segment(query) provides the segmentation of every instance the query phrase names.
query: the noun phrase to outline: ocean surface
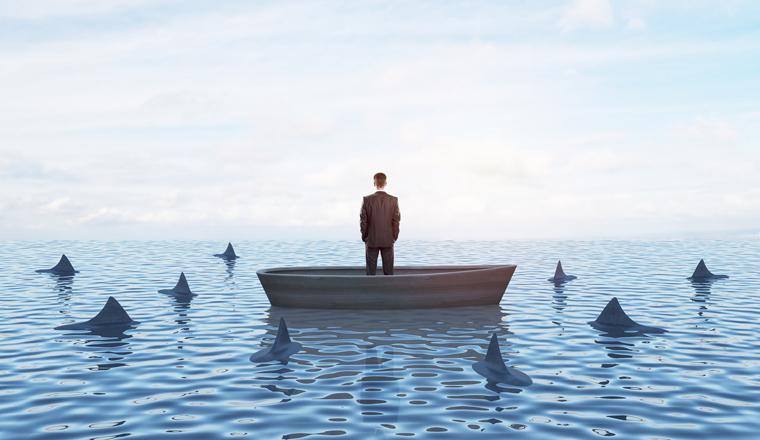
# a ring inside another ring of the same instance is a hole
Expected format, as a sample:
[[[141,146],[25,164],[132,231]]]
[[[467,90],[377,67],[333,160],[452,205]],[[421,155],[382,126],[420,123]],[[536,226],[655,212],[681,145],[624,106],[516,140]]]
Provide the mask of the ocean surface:
[[[105,242],[73,241],[0,241],[0,439],[218,439],[236,437],[260,439],[439,439],[531,439],[615,437],[629,439],[760,439],[760,241],[398,242],[395,265],[517,264],[516,272],[499,306],[403,311],[318,311],[271,308],[255,273],[259,269],[284,266],[363,265],[363,243],[350,241],[233,242],[240,259],[230,263],[215,257],[228,243],[189,241]],[[504,361],[531,376],[533,385],[523,388],[489,383],[472,369],[472,364],[483,359],[492,333],[497,333]],[[139,324],[128,331],[104,334],[53,328],[93,318],[112,295]],[[612,336],[589,326],[613,296],[638,323],[664,328],[668,333]],[[286,319],[292,339],[304,346],[288,363],[252,364],[249,355],[272,344],[280,316]],[[173,287],[182,271],[197,296],[186,302],[156,291]],[[68,278],[34,272],[54,266],[64,252],[80,273]],[[701,258],[713,273],[731,276],[711,283],[693,283],[687,280]],[[559,286],[549,282],[558,259],[576,279]]]

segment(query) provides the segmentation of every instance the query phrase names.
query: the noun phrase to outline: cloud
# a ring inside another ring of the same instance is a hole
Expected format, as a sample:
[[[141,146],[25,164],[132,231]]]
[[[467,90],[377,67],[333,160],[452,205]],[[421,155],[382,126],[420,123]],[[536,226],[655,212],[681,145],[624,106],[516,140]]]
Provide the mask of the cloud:
[[[569,139],[559,143],[555,156],[556,160],[562,162],[562,168],[585,175],[589,173],[631,172],[639,171],[642,167],[652,164],[641,152],[642,146],[631,142],[632,134],[627,132],[611,131],[598,131],[582,136]]]
[[[572,0],[572,4],[566,8],[562,17],[558,23],[559,27],[565,32],[571,31],[580,28],[602,29],[611,27],[614,22],[612,11],[608,0]]]
[[[68,197],[60,197],[48,203],[43,205],[39,208],[39,212],[43,214],[49,214],[70,213],[76,211],[77,206],[71,203],[71,199]]]
[[[677,139],[684,139],[705,144],[712,144],[731,143],[737,141],[742,134],[729,123],[721,120],[710,120],[700,117],[696,117],[693,123],[688,126],[677,126],[666,133],[671,137]]]
[[[94,14],[101,13],[123,8],[141,6],[147,4],[155,4],[160,1],[165,2],[175,2],[178,0],[25,0],[17,1],[12,0],[0,2],[0,17],[17,18],[34,18]]]
[[[5,150],[0,152],[0,178],[24,179],[37,178],[43,178],[47,174],[43,166],[40,162],[29,158],[25,155],[16,151]]]
[[[726,194],[723,197],[723,201],[727,207],[731,209],[731,215],[739,216],[742,215],[751,215],[756,216],[760,215],[760,187],[756,188],[752,188],[744,191],[738,191]]]
[[[567,165],[568,169],[587,172],[610,172],[631,171],[647,162],[644,159],[634,154],[618,152],[610,148],[601,148],[582,152],[574,156]]]
[[[246,136],[226,141],[224,141],[217,145],[209,149],[208,154],[211,160],[222,164],[225,166],[238,167],[243,166],[249,171],[254,167],[271,164],[281,160],[284,158],[283,152],[274,146],[265,144],[251,136]]]
[[[226,110],[221,102],[205,93],[197,91],[177,91],[157,94],[147,100],[140,106],[140,110],[156,118],[158,123],[169,124],[178,122],[187,123],[195,122],[204,117],[208,118],[218,115]]]
[[[743,114],[739,117],[740,122],[741,121],[749,121],[760,120],[760,111],[754,111],[756,112],[751,112]]]
[[[629,133],[613,131],[598,131],[586,135],[573,138],[567,140],[562,143],[563,145],[574,149],[577,148],[589,146],[596,146],[609,144],[618,142],[630,136]]]
[[[719,181],[730,180],[736,182],[743,181],[749,183],[751,183],[757,174],[757,168],[755,164],[750,161],[727,161],[710,161],[703,164],[703,168],[710,174],[713,174]]]
[[[334,132],[336,128],[335,116],[328,111],[316,112],[300,112],[294,109],[278,109],[274,108],[265,113],[260,113],[251,124],[251,129],[253,136],[266,141],[278,143],[283,142],[315,142],[327,140]]]
[[[118,224],[127,223],[135,221],[135,216],[131,213],[122,209],[103,207],[95,211],[93,211],[74,220],[75,224],[85,225],[96,224],[100,225],[107,224]]]
[[[643,31],[647,29],[647,25],[646,24],[642,19],[634,17],[630,19],[626,26],[626,30],[633,31]]]

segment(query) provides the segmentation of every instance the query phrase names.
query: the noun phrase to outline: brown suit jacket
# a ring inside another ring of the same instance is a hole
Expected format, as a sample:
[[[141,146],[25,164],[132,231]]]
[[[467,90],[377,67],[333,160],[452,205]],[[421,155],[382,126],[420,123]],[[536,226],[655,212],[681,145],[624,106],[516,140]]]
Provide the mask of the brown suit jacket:
[[[373,194],[364,197],[360,213],[360,228],[362,236],[362,240],[370,247],[388,247],[393,246],[394,242],[398,239],[400,220],[400,213],[398,203],[398,198],[390,195],[383,191],[378,191]]]

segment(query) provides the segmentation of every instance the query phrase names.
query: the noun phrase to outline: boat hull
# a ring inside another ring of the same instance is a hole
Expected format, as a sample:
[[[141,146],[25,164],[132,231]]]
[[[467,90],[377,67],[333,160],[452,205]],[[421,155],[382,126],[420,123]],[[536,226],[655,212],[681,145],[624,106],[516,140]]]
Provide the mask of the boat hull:
[[[492,266],[416,266],[396,267],[392,276],[366,276],[364,267],[298,267],[265,269],[258,271],[257,275],[272,306],[292,308],[374,310],[389,309],[408,309],[462,307],[499,304],[515,270],[516,265],[496,265]]]

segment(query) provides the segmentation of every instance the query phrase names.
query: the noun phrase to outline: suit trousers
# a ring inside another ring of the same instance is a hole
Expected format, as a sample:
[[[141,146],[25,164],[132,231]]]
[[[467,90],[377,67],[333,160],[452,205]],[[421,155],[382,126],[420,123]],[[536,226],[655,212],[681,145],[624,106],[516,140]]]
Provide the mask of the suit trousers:
[[[384,275],[393,275],[394,255],[394,250],[393,246],[387,247],[371,247],[365,244],[366,254],[366,275],[376,275],[378,253],[381,253],[383,270]]]

